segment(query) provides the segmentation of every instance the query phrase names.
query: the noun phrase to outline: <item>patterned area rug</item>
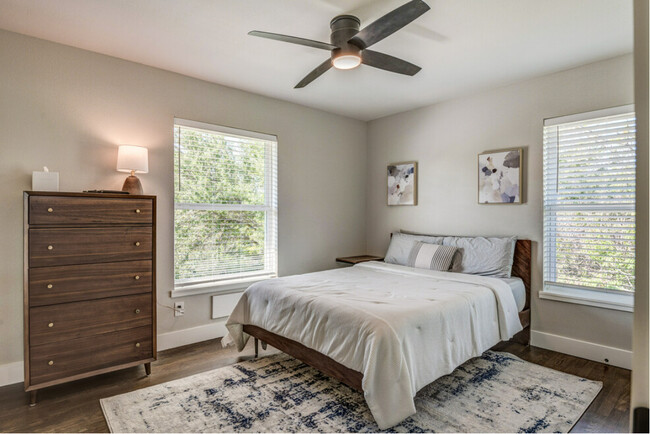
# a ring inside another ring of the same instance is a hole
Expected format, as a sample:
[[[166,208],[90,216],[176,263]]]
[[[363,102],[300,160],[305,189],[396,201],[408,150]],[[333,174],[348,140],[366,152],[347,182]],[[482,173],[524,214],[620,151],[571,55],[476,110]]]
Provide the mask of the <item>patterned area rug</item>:
[[[361,394],[312,368],[284,354],[247,361],[223,368],[101,400],[102,408],[111,432],[377,432],[378,428]],[[510,354],[488,351],[481,357],[470,360],[450,374],[423,388],[415,397],[417,413],[389,431],[403,432],[568,432],[600,391],[602,384],[526,362]]]

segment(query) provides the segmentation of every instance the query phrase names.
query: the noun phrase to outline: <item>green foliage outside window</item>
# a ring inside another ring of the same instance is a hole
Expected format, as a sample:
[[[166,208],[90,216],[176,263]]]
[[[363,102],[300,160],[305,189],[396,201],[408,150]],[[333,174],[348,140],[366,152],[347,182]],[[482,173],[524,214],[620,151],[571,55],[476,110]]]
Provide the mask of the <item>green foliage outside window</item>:
[[[176,281],[183,281],[218,277],[224,275],[265,270],[266,211],[252,208],[240,209],[236,206],[265,206],[265,163],[266,149],[265,142],[226,136],[220,134],[176,126],[174,138],[174,187],[175,197],[174,232],[175,249],[174,272]]]
[[[635,282],[635,178],[636,162],[635,121],[633,112],[558,124],[545,127],[544,138],[545,280],[556,283],[591,288],[634,292]]]
[[[633,291],[635,282],[635,267],[634,252],[635,246],[634,213],[600,212],[564,212],[557,216],[556,239],[556,281],[560,283],[606,289]]]

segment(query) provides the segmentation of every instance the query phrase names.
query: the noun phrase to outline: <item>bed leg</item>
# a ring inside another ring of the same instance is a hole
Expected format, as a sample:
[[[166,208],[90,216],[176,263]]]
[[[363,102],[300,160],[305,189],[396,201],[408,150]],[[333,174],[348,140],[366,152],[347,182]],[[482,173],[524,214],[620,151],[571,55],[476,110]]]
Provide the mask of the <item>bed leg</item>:
[[[259,350],[258,345],[259,343],[258,338],[254,338],[255,354],[255,358],[257,358],[259,354]]]
[[[265,341],[261,341],[261,346],[263,350],[266,350],[267,348],[267,343]]]

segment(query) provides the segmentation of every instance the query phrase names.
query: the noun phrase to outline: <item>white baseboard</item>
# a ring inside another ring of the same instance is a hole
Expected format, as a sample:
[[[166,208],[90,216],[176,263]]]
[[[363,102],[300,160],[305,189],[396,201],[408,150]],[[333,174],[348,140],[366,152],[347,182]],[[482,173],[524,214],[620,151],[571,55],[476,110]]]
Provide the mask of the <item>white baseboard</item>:
[[[594,343],[538,331],[531,330],[530,345],[559,352],[591,360],[627,369],[631,369],[632,361],[632,351],[606,346]]]
[[[159,334],[157,338],[157,350],[162,351],[173,348],[191,344],[224,336],[228,333],[225,325],[227,317],[220,321],[215,321],[205,325]]]
[[[24,368],[22,360],[17,362],[9,363],[0,365],[0,387],[3,386],[23,382],[24,378]]]
[[[212,322],[206,325],[159,334],[157,338],[157,350],[160,351],[225,336],[227,334],[227,330],[225,326],[226,318],[222,319],[224,320]],[[24,381],[24,367],[21,361],[0,365],[0,387],[6,385],[18,383]]]

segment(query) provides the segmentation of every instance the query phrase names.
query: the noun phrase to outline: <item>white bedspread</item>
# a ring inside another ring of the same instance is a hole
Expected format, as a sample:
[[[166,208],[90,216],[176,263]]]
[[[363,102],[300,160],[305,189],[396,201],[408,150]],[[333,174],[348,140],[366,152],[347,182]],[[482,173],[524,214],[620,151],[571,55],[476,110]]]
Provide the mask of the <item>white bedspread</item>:
[[[352,267],[267,280],[251,285],[245,292],[226,323],[230,334],[224,340],[224,345],[234,342],[241,351],[250,337],[241,330],[245,324],[255,325],[316,350],[349,368],[363,373],[362,385],[366,401],[380,429],[390,428],[415,412],[413,398],[418,390],[440,377],[448,374],[469,359],[478,356],[501,340],[507,340],[522,329],[513,295],[507,284],[495,278],[446,272],[438,272],[370,261]]]

